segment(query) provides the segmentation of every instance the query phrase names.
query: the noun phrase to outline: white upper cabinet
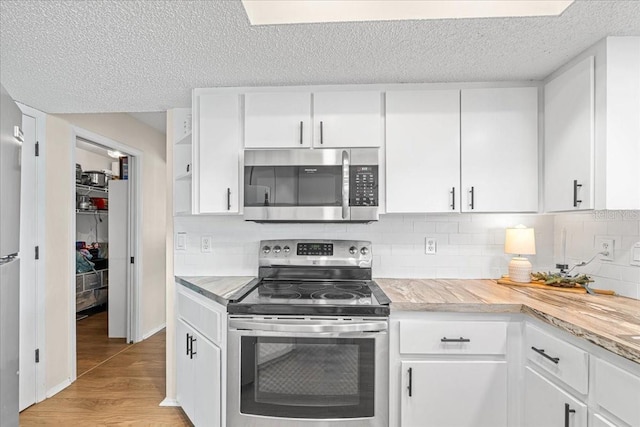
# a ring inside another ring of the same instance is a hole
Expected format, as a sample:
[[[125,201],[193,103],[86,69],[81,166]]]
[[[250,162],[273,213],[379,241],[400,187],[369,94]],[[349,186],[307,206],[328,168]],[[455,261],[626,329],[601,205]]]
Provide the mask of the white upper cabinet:
[[[245,137],[244,144],[246,148],[286,148],[311,147],[311,94],[307,92],[266,92],[264,93],[246,93],[245,98]]]
[[[538,88],[532,87],[511,88],[463,89],[461,95],[461,186],[462,196],[461,207],[463,212],[536,212],[538,208]]]
[[[546,212],[595,209],[634,210],[640,209],[640,86],[640,37],[608,37],[585,52],[585,56],[574,61],[558,75],[553,75],[545,87],[545,208]]]
[[[386,197],[388,213],[460,212],[460,90],[424,90],[422,91],[387,91],[386,96]]]
[[[317,148],[352,147],[380,147],[382,138],[382,95],[380,91],[346,91],[342,92],[318,92],[313,94],[313,146]]]
[[[194,161],[194,213],[239,213],[239,188],[241,137],[241,122],[240,95],[236,93],[195,93],[194,98],[194,123],[195,141],[194,152],[196,153]]]
[[[544,92],[545,124],[545,210],[550,212],[589,209],[593,209],[594,204],[594,59],[591,55],[546,84]]]

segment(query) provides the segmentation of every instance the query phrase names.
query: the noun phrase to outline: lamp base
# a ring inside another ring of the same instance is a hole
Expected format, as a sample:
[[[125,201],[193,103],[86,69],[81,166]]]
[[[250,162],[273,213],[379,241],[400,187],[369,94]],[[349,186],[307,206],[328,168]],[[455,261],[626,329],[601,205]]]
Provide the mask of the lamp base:
[[[513,257],[508,266],[509,280],[520,283],[530,283],[531,279],[532,265],[527,258],[523,257]]]

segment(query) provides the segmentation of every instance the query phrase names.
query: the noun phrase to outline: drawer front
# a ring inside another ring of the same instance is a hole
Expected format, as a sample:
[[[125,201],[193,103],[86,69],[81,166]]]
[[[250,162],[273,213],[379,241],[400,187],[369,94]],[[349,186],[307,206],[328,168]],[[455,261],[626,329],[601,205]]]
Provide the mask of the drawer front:
[[[506,353],[507,327],[507,322],[438,321],[400,321],[400,353],[405,354],[477,354],[500,355]]]
[[[177,315],[182,318],[188,323],[210,340],[219,345],[222,337],[222,314],[210,307],[209,307],[206,301],[199,301],[200,297],[204,300],[206,298],[197,295],[191,296],[187,290],[180,289],[177,294]]]
[[[531,361],[544,369],[580,393],[587,394],[588,390],[588,367],[589,357],[588,353],[572,345],[565,342],[560,339],[527,323],[526,328],[525,350],[524,350],[526,357]]]
[[[604,408],[625,422],[633,426],[640,426],[640,378],[599,359],[595,363],[595,397],[597,404]]]

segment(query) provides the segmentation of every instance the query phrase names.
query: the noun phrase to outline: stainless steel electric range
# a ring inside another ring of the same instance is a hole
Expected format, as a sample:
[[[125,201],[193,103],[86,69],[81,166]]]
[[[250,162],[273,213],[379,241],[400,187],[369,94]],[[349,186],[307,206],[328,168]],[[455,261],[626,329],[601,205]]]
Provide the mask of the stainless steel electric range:
[[[271,240],[260,242],[259,279],[247,285],[238,298],[228,303],[228,374],[227,423],[233,426],[388,426],[388,329],[389,299],[371,278],[372,250],[370,242],[338,240]]]

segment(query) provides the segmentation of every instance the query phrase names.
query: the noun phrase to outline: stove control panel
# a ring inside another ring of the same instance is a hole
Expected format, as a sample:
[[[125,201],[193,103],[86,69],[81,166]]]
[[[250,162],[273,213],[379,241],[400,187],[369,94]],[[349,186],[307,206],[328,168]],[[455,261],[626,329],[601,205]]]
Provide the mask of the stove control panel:
[[[311,255],[320,256],[333,256],[333,251],[334,247],[333,243],[328,243],[297,243],[297,255],[302,256],[307,256]]]
[[[330,240],[318,239],[316,240],[265,240],[260,242],[259,265],[263,267],[283,265],[298,266],[356,266],[362,268],[371,268],[372,256],[371,242],[367,241],[347,240]]]

